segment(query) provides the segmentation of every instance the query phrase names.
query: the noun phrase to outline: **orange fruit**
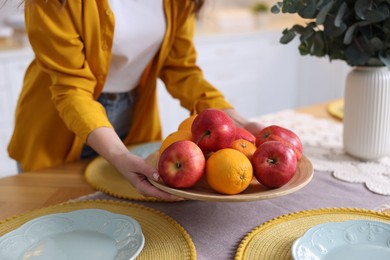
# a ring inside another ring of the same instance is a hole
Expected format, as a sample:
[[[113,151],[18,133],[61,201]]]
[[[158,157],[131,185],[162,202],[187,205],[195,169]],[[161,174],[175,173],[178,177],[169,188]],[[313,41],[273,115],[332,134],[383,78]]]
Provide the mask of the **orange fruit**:
[[[181,122],[178,127],[178,130],[184,130],[191,131],[191,129],[192,123],[197,115],[198,114],[193,114],[195,115],[192,115],[188,117]]]
[[[232,148],[241,152],[242,152],[250,161],[253,155],[256,150],[256,148],[255,144],[247,140],[243,139],[237,139],[232,142],[231,147]]]
[[[231,148],[224,148],[213,153],[206,161],[206,181],[211,188],[219,193],[231,195],[237,194],[245,190],[250,184],[253,177],[253,168],[250,161],[243,153]]]
[[[178,130],[168,135],[163,141],[161,145],[159,151],[160,156],[164,150],[170,145],[177,141],[184,140],[188,140],[192,141],[192,134],[190,131],[182,130]]]

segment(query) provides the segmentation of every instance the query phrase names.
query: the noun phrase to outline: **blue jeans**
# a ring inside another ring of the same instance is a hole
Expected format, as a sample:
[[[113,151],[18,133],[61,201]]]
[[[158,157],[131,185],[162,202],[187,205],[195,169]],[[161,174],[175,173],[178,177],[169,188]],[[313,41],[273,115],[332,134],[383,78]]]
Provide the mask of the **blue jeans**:
[[[133,108],[136,97],[135,96],[135,91],[131,91],[124,93],[102,93],[99,97],[97,101],[101,103],[105,109],[109,120],[113,126],[114,129],[122,141],[127,136],[130,126],[132,115]],[[92,158],[98,155],[92,148],[87,145],[84,145],[79,159]]]

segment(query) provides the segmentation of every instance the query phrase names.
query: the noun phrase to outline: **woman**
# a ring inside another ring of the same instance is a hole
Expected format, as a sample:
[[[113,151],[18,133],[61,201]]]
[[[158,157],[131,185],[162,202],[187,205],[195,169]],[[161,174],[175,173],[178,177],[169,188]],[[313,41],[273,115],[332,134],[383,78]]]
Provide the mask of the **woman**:
[[[210,107],[224,109],[237,123],[253,131],[257,131],[261,126],[249,122],[240,116],[224,98],[222,94],[204,79],[201,70],[195,65],[196,55],[193,40],[195,20],[195,13],[201,6],[203,1],[178,0],[157,0],[129,1],[115,0],[81,1],[72,0],[64,1],[31,0],[25,2],[25,18],[27,32],[35,57],[25,74],[24,85],[17,105],[15,129],[8,148],[10,156],[19,162],[23,171],[29,171],[58,165],[90,156],[89,146],[109,162],[144,196],[152,196],[168,200],[177,198],[154,187],[148,182],[147,178],[159,179],[159,175],[156,169],[146,164],[143,159],[129,153],[125,146],[150,141],[161,140],[161,129],[156,98],[156,79],[161,78],[171,95],[193,114]]]

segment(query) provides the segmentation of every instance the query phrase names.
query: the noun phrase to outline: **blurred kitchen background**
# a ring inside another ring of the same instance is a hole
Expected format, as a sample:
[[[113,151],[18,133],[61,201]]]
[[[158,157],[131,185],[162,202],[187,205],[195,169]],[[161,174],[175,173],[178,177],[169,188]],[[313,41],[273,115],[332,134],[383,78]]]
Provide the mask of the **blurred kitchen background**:
[[[198,53],[198,62],[208,80],[222,91],[230,102],[244,115],[249,118],[281,110],[294,108],[341,98],[343,94],[345,77],[350,68],[342,62],[334,61],[330,63],[327,59],[307,56],[300,56],[297,47],[297,41],[284,45],[280,44],[279,40],[284,29],[302,21],[297,16],[281,14],[276,15],[270,13],[269,9],[276,1],[266,0],[262,1],[250,0],[206,0],[206,4],[198,19],[195,41]],[[33,56],[24,32],[23,7],[20,0],[0,0],[1,7],[0,12],[0,177],[16,173],[16,165],[14,161],[8,158],[6,148],[13,129],[13,119],[15,106],[22,83],[24,72]],[[160,107],[164,107],[162,115],[163,131],[164,136],[174,131],[182,120],[188,116],[188,112],[181,108],[177,100],[172,100],[160,81],[158,93]],[[265,11],[254,14],[253,7],[259,4],[266,6]]]

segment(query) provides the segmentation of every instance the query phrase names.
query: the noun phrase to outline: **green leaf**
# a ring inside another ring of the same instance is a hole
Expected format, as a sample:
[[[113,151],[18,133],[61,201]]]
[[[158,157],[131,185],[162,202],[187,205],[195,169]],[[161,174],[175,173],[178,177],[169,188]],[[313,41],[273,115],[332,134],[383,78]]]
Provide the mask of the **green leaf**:
[[[279,14],[281,10],[277,5],[275,5],[271,7],[271,13],[275,14]]]
[[[344,52],[340,50],[342,49],[332,48],[333,51],[329,54],[329,59],[332,60],[345,60],[344,53]]]
[[[372,0],[357,0],[354,7],[356,14],[361,20],[365,20],[365,15],[371,7]]]
[[[304,3],[302,7],[298,12],[298,13],[302,18],[311,19],[316,17],[316,0],[306,0],[308,1],[304,1]]]
[[[301,25],[297,24],[292,27],[292,28],[297,34],[301,34],[305,31],[305,27],[304,27]]]
[[[276,4],[271,7],[271,13],[276,14],[280,13],[282,5],[282,2],[277,2]]]
[[[343,2],[338,11],[336,17],[334,21],[334,26],[339,27],[342,25],[343,21],[344,14],[347,12],[347,8],[348,8],[347,4],[344,2]]]
[[[383,32],[388,35],[390,35],[390,21],[389,19],[385,21],[382,26]]]
[[[311,38],[315,31],[313,26],[309,24],[308,24],[306,28],[304,28],[304,30],[300,33],[301,35],[300,39],[302,42],[306,42],[307,41]],[[312,24],[314,24],[313,22]]]
[[[290,42],[294,39],[296,35],[294,31],[295,30],[287,30],[287,29],[283,31],[283,35],[280,40],[280,43],[285,44],[289,43]]]
[[[311,51],[312,54],[318,57],[320,57],[324,56],[325,52],[324,48],[325,46],[325,44],[323,38],[323,32],[319,31],[320,32],[316,32],[314,35],[313,43]]]
[[[323,24],[326,18],[326,17],[333,6],[333,1],[330,1],[321,9],[316,18],[316,22],[318,26],[319,25]]]
[[[357,27],[358,27],[359,23],[356,23],[354,24],[348,28],[345,34],[343,43],[347,45],[351,44],[353,36],[353,34],[354,34]]]
[[[371,10],[365,13],[365,20],[370,23],[375,23],[383,21],[388,18],[389,18],[390,14],[389,9],[387,6],[388,5],[379,5],[377,9]]]
[[[327,36],[332,38],[336,38],[340,36],[347,30],[347,26],[345,23],[341,23],[337,28],[334,23],[331,19],[326,19],[323,26],[324,26],[324,32]]]
[[[319,0],[318,2],[317,0],[317,5],[316,5],[318,10],[322,9],[328,2],[330,0]]]
[[[355,41],[357,45],[358,46],[359,46],[361,52],[364,52],[370,55],[375,55],[375,47],[371,42],[369,38],[365,35],[360,35],[362,36],[356,37]]]
[[[384,43],[377,37],[375,37],[370,40],[370,42],[371,46],[375,49],[374,50],[378,51],[379,50],[383,50],[385,47]]]
[[[296,13],[298,12],[300,7],[299,2],[300,1],[294,0],[283,0],[282,12],[285,13]]]
[[[367,53],[362,52],[359,47],[355,44],[348,45],[345,51],[345,56],[347,63],[351,65],[352,66],[360,66],[367,65],[369,58],[370,60],[370,55]]]
[[[309,52],[310,49],[307,44],[303,43],[301,43],[298,48],[301,55],[306,55],[310,54],[310,50]]]

